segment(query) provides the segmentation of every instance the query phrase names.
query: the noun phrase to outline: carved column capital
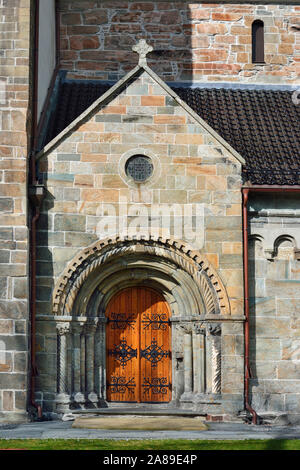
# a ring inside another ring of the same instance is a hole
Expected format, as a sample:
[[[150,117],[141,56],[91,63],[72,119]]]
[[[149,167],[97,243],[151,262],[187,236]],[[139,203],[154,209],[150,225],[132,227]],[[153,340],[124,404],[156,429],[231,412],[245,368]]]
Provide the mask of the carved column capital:
[[[197,334],[201,334],[205,335],[205,330],[206,329],[202,328],[202,322],[196,321],[192,321],[188,322],[184,322],[177,325],[176,324],[176,329],[184,334],[193,334],[191,333]]]
[[[214,336],[219,336],[221,333],[221,324],[219,323],[208,323],[207,328],[209,333]]]
[[[82,333],[83,333],[84,329],[85,322],[73,322],[72,325],[72,333],[79,335]]]
[[[192,331],[191,330],[188,324],[184,323],[186,324],[180,324],[176,325],[176,329],[177,331],[182,333],[184,334],[188,334]]]
[[[98,327],[98,319],[96,319],[92,322],[86,323],[84,327],[85,331],[85,332],[87,335],[91,335],[95,334],[96,331]]]
[[[57,334],[60,336],[63,336],[69,333],[70,329],[70,322],[58,322],[56,325]]]
[[[195,333],[197,335],[204,335],[205,337],[206,332],[205,328],[202,327],[202,323],[197,323],[199,322],[195,323],[194,322],[192,329],[193,333]]]

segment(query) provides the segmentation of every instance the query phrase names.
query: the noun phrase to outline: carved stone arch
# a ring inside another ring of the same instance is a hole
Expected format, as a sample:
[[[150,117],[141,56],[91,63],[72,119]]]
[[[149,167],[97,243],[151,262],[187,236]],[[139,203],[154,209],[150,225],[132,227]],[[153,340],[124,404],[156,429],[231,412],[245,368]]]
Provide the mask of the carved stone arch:
[[[85,314],[78,305],[77,300],[84,298],[82,287],[86,288],[90,283],[88,300],[80,304],[88,307],[105,271],[105,278],[119,268],[120,272],[125,269],[130,259],[137,263],[136,269],[140,268],[149,271],[149,266],[153,265],[153,275],[151,279],[153,281],[155,272],[160,272],[160,281],[162,277],[161,273],[168,273],[166,281],[170,283],[166,291],[171,289],[174,296],[181,302],[181,295],[180,284],[186,289],[188,301],[185,306],[186,314],[204,313],[208,315],[217,314],[230,315],[230,304],[225,288],[218,274],[203,255],[184,242],[168,238],[123,237],[117,236],[99,241],[83,250],[70,262],[57,281],[53,294],[53,312],[55,316],[72,315],[81,315]],[[152,260],[150,265],[142,267],[137,264],[147,257]],[[196,309],[197,305],[198,311],[187,312],[188,308]]]
[[[258,234],[251,234],[249,237],[249,259],[254,259],[258,257],[261,258],[265,258],[264,249],[264,237]]]
[[[296,248],[296,241],[294,237],[290,235],[286,234],[282,234],[275,239],[274,244],[274,252],[277,252],[278,249],[281,244],[285,242],[289,242],[290,245],[294,248]]]
[[[285,244],[284,248],[287,248],[292,256],[294,256],[295,252],[297,249],[297,244],[295,239],[293,236],[286,234],[282,234],[275,239],[273,247],[273,258],[277,258],[281,255],[279,253],[281,247],[282,248]]]

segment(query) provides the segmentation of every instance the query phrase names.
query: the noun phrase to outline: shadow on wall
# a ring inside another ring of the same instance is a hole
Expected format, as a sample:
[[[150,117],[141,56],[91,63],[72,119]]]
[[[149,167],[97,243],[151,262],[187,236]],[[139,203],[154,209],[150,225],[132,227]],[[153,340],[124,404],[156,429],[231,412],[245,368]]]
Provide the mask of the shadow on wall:
[[[261,248],[260,240],[255,237],[250,237],[249,240],[248,263],[249,285],[249,299],[250,343],[250,383],[249,387],[250,403],[257,413],[262,406],[262,403],[253,403],[257,400],[254,394],[258,384],[257,372],[256,365],[257,361],[256,354],[256,326],[257,304],[256,274],[257,265],[260,261],[258,257],[260,253],[260,246]]]
[[[149,66],[166,82],[186,82],[197,81],[210,82],[227,81],[234,82],[265,81],[267,76],[267,83],[294,83],[298,78],[296,69],[295,48],[297,28],[294,24],[295,13],[292,6],[288,11],[280,6],[270,6],[235,4],[190,2],[152,1],[137,2],[133,1],[85,0],[59,0],[61,47],[61,69],[68,71],[68,78],[80,78],[117,81],[137,64],[137,55],[131,49],[140,39],[145,39],[154,49],[148,60]]]
[[[107,1],[89,2],[82,0],[75,3],[67,0],[60,0],[61,24],[61,68],[69,71],[68,78],[93,78],[116,81],[137,65],[137,54],[132,51],[132,46],[136,44],[139,39],[144,39],[154,47],[154,51],[150,54],[148,63],[165,81],[188,80],[192,78],[192,46],[191,42],[192,32],[195,25],[191,24],[190,5],[184,2],[147,2]],[[203,46],[207,45],[207,39],[201,39]]]
[[[59,240],[61,233],[54,233],[51,209],[54,205],[54,196],[47,190],[46,190],[41,212],[37,225],[37,274],[36,281],[37,285],[36,298],[37,313],[36,326],[36,357],[38,374],[36,378],[36,402],[41,405],[44,411],[52,411],[51,406],[48,410],[47,401],[55,399],[56,389],[56,332],[55,323],[52,321],[45,322],[45,318],[52,314],[51,305],[51,299],[53,290],[55,270],[53,259],[52,250],[48,247],[54,244],[58,246],[63,242]]]

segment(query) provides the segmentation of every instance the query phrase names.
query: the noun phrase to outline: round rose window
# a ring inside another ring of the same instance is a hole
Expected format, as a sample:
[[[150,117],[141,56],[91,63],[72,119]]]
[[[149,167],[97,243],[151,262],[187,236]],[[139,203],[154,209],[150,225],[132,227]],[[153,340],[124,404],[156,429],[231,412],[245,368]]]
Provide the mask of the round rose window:
[[[134,181],[139,182],[143,182],[147,180],[151,176],[153,172],[153,165],[151,160],[149,157],[142,155],[134,155],[126,161],[125,169],[127,176],[131,177]]]

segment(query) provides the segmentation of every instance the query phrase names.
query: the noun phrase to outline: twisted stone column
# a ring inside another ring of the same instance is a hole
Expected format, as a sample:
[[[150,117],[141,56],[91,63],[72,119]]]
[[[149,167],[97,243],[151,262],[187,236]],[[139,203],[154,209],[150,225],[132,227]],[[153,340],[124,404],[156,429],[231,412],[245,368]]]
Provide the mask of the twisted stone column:
[[[211,337],[211,352],[212,374],[212,393],[219,394],[221,393],[221,325],[216,323],[215,325],[214,323],[209,325],[208,329],[210,333]]]
[[[58,412],[59,411],[63,412],[69,409],[70,396],[68,392],[68,374],[67,351],[67,340],[68,334],[70,330],[70,322],[60,322],[56,324],[57,334],[57,394],[56,399]]]

